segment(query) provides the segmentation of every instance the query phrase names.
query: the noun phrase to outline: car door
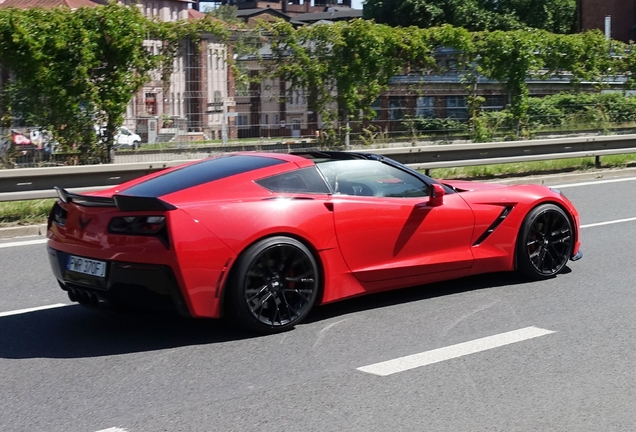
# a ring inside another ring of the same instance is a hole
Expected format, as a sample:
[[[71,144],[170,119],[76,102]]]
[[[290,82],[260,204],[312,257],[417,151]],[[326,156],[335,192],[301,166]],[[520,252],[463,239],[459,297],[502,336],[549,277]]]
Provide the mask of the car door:
[[[454,271],[471,267],[473,260],[471,241],[474,225],[473,213],[467,203],[457,194],[450,193],[443,196],[443,202],[429,200],[430,185],[415,175],[378,161],[365,160],[331,162],[334,166],[330,167],[320,164],[333,188],[334,219],[337,238],[346,264],[359,280],[368,282]]]

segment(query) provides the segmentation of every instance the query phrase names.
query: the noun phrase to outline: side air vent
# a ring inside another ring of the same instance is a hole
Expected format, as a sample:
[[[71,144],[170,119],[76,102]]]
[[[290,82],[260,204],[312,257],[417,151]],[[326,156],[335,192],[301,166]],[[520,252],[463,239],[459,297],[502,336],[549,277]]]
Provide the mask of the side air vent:
[[[485,241],[495,230],[506,218],[510,213],[513,208],[512,206],[505,207],[497,218],[477,240],[472,246],[477,246]]]

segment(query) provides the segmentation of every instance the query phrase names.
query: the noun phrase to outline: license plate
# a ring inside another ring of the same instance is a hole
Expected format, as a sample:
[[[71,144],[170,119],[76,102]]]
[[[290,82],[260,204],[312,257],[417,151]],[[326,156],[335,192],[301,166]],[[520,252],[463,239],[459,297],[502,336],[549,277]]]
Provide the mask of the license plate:
[[[76,256],[70,255],[68,261],[67,266],[67,270],[80,273],[103,278],[106,272],[106,262],[99,261]]]

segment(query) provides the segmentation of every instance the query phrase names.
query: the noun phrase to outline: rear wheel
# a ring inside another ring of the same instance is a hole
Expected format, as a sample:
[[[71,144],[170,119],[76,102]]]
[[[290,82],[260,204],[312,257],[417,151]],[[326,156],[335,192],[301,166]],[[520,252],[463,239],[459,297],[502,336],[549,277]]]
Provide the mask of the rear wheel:
[[[288,237],[278,236],[259,241],[246,250],[238,259],[229,290],[229,311],[237,323],[250,330],[262,333],[275,333],[291,329],[306,317],[316,300],[320,285],[318,265],[311,251],[299,241]]]
[[[517,267],[520,272],[533,279],[543,279],[555,276],[565,267],[572,253],[573,241],[573,234],[572,225],[566,213],[558,206],[551,204],[544,204],[535,208],[526,216],[519,234],[517,245]]]

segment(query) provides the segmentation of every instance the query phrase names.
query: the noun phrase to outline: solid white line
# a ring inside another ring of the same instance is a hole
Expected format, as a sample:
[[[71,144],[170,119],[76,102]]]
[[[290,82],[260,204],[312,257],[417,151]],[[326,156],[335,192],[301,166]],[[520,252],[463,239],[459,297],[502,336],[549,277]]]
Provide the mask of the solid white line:
[[[47,239],[39,239],[35,240],[31,240],[18,242],[4,243],[0,243],[0,248],[4,248],[22,246],[39,244],[43,244],[47,242]]]
[[[112,428],[104,429],[96,432],[126,432],[126,430],[121,428],[115,427]]]
[[[499,334],[441,348],[370,365],[357,368],[360,371],[380,376],[385,376],[436,363],[503,346],[554,333],[553,331],[532,326],[526,328]]]
[[[55,304],[43,306],[24,309],[4,312],[0,312],[0,317],[4,317],[9,316],[21,314],[37,311],[69,306],[69,304],[58,303],[60,304]]]
[[[575,187],[596,185],[621,182],[628,181],[632,181],[636,180],[636,177],[628,177],[626,178],[620,178],[603,180],[584,182],[550,186],[550,187],[558,189],[570,187]]]
[[[633,218],[630,218],[615,220],[603,222],[593,223],[591,224],[581,225],[580,228],[586,228],[600,226],[613,224],[627,222],[636,221],[636,217],[631,217]]]

